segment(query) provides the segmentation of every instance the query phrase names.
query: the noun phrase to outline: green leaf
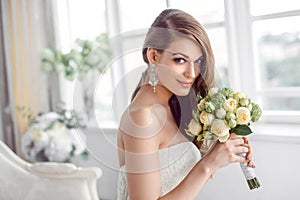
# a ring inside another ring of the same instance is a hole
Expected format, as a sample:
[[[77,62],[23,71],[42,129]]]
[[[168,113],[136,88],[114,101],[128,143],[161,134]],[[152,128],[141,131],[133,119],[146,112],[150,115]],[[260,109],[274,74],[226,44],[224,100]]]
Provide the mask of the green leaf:
[[[83,160],[87,160],[89,156],[89,154],[87,150],[85,150],[85,151],[80,154],[80,155]]]
[[[241,135],[245,136],[251,134],[252,132],[252,130],[246,125],[237,125],[236,127],[231,130],[231,132],[233,132],[237,134],[237,135]]]
[[[56,121],[51,121],[53,122],[50,122],[48,126],[43,130],[46,131],[53,129],[54,125],[55,125]]]
[[[73,156],[75,155],[76,147],[73,143],[72,147],[72,151],[71,149],[70,155]]]

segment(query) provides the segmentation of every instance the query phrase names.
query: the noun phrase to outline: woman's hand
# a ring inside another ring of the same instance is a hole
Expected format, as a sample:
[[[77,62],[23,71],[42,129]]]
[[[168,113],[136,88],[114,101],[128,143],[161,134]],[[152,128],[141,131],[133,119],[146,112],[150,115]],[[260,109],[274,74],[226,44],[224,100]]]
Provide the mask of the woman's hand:
[[[239,136],[234,133],[232,133],[230,137],[227,141],[223,143],[217,142],[218,143],[214,146],[212,151],[207,155],[203,158],[207,160],[209,167],[215,171],[220,168],[224,167],[229,164],[231,163],[238,162],[248,162],[248,166],[253,167],[254,167],[253,161],[252,158],[252,152],[247,138],[245,137]],[[247,153],[247,155],[245,158],[237,155],[241,153]]]
[[[249,146],[249,141],[247,137],[243,136],[242,138],[244,139],[244,143],[245,143],[244,145],[248,147],[249,150],[246,157],[248,161],[248,167],[250,167],[255,168],[255,167],[252,156],[252,149],[250,145]]]

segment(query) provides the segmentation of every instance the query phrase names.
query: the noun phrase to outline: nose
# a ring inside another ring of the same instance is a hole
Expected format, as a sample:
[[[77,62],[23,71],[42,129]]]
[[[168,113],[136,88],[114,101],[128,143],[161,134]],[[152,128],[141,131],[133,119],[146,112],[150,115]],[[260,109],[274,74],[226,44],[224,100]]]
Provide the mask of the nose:
[[[194,67],[194,63],[192,62],[190,62],[186,67],[184,74],[184,75],[186,78],[190,78],[194,79],[196,76],[195,68]]]

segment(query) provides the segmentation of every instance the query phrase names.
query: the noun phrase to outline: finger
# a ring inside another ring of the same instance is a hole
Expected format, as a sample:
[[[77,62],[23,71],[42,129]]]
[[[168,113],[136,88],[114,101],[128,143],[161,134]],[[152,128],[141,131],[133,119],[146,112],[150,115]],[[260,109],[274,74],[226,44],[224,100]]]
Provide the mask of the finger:
[[[245,136],[241,137],[243,138],[245,144],[249,144],[249,141],[247,137]]]
[[[244,140],[241,138],[235,138],[237,139],[233,139],[230,141],[232,145],[237,146],[245,145],[244,144]]]
[[[248,167],[250,167],[255,168],[255,164],[254,164],[253,160],[250,160],[248,163]]]
[[[242,138],[240,137],[242,136],[239,136],[235,133],[234,132],[230,134],[230,139]]]
[[[250,150],[246,147],[242,146],[238,146],[233,149],[235,150],[233,150],[235,154],[246,153]],[[249,161],[247,157],[244,158]]]
[[[246,156],[246,158],[249,162],[248,163],[248,167],[256,168],[255,167],[255,165],[253,161],[252,153],[252,149],[250,145],[246,144],[244,145],[242,145],[248,148],[249,150]]]
[[[241,156],[235,155],[234,156],[235,162],[241,162],[244,163],[249,161],[245,158]]]
[[[246,156],[248,160],[251,160],[252,158],[252,147],[250,145],[246,144],[242,145],[246,147],[249,149],[249,150]]]

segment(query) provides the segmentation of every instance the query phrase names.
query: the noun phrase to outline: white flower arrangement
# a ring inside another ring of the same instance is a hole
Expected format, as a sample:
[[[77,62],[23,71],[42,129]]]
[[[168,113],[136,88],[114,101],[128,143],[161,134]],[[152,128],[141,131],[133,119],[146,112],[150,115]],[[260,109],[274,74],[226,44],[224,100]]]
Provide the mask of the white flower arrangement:
[[[198,106],[193,112],[193,119],[191,119],[185,132],[189,135],[196,138],[199,141],[208,142],[216,138],[221,142],[226,142],[230,136],[230,133],[234,133],[245,136],[252,133],[251,129],[249,128],[250,122],[254,122],[258,121],[262,113],[262,111],[258,104],[256,104],[249,99],[244,93],[232,90],[231,88],[226,87],[224,88],[211,88],[206,97],[201,97],[198,93],[197,98]],[[260,187],[260,184],[252,168],[247,167],[247,164],[241,163],[241,167],[247,180],[248,186],[252,189]]]
[[[61,110],[61,112],[51,112],[44,114],[40,114],[32,118],[30,124],[29,128],[23,136],[21,142],[21,147],[22,151],[27,159],[34,162],[38,161],[39,162],[49,161],[52,162],[65,162],[69,161],[71,157],[80,155],[84,158],[88,157],[87,156],[86,145],[86,137],[80,129],[76,128],[77,115],[74,115],[74,111],[66,110]]]

